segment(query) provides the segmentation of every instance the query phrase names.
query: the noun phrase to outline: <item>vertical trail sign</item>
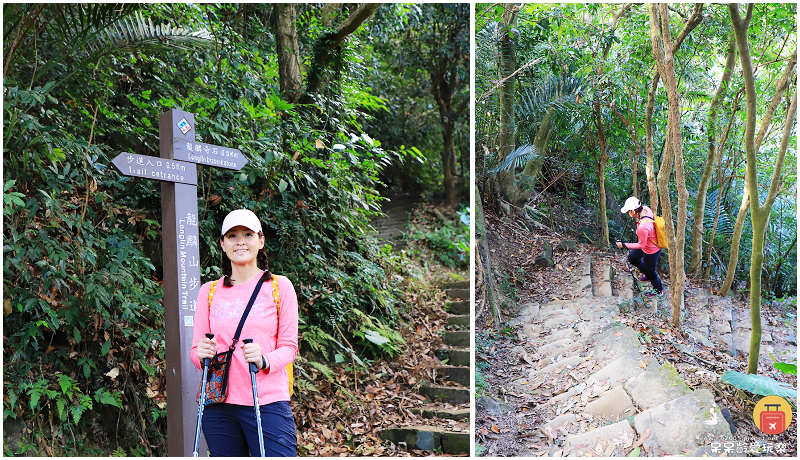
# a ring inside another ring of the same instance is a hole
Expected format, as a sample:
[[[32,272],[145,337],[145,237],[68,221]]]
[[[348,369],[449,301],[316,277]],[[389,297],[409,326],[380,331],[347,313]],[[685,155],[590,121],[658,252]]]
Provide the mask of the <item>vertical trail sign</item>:
[[[194,113],[172,109],[159,115],[159,139],[160,157],[152,157],[122,152],[111,162],[122,175],[161,181],[164,312],[165,317],[167,416],[168,456],[192,457],[198,408],[195,400],[201,381],[201,374],[192,362],[190,355],[195,304],[201,283],[200,270],[197,189],[197,163],[239,171],[248,161],[240,150],[196,142]],[[206,456],[205,440],[202,436],[198,455]]]

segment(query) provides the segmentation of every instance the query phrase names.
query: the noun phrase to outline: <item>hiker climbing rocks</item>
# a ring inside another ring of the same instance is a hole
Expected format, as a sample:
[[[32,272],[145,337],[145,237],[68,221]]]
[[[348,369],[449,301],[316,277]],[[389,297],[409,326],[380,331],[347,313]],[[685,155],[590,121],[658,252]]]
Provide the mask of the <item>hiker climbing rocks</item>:
[[[626,213],[636,220],[637,227],[636,231],[638,243],[629,243],[617,242],[617,247],[630,249],[628,259],[631,264],[638,268],[642,275],[638,280],[643,281],[650,281],[654,290],[643,294],[648,297],[663,296],[663,287],[661,281],[656,272],[657,263],[662,249],[657,244],[657,238],[654,213],[650,208],[644,205],[635,197],[629,197],[620,212]]]

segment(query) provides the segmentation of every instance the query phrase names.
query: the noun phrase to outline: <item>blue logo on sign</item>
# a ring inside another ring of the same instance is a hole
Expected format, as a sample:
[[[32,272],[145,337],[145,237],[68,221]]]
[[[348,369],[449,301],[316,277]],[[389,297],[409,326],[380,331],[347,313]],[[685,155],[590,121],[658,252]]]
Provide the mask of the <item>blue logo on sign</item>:
[[[184,135],[193,128],[190,125],[185,118],[183,118],[177,125],[181,131]]]

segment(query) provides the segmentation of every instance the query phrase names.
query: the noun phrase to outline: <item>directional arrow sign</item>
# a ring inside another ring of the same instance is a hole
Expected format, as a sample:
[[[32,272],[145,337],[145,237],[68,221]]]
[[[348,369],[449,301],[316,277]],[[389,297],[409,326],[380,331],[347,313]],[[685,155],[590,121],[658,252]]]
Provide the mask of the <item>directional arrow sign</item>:
[[[231,148],[173,138],[173,155],[175,159],[233,170],[240,170],[249,162],[240,150]]]
[[[191,163],[141,155],[123,152],[112,160],[112,164],[122,175],[126,176],[139,177],[154,180],[181,183],[191,185],[197,185],[197,169],[195,164]]]

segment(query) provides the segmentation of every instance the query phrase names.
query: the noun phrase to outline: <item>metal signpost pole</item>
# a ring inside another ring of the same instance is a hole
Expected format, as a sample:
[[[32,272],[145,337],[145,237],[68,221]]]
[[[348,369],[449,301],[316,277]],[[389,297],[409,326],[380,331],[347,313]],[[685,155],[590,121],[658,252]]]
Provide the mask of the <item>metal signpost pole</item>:
[[[241,170],[249,162],[240,150],[196,142],[194,114],[173,108],[159,116],[159,136],[160,158],[122,152],[111,163],[122,175],[161,181],[164,312],[164,327],[166,351],[166,367],[168,455],[188,457],[193,455],[197,406],[195,398],[201,382],[201,374],[191,361],[191,351],[195,304],[201,283],[200,268],[197,193],[197,163],[232,170]],[[205,456],[207,451],[205,439],[201,437],[198,455]]]

